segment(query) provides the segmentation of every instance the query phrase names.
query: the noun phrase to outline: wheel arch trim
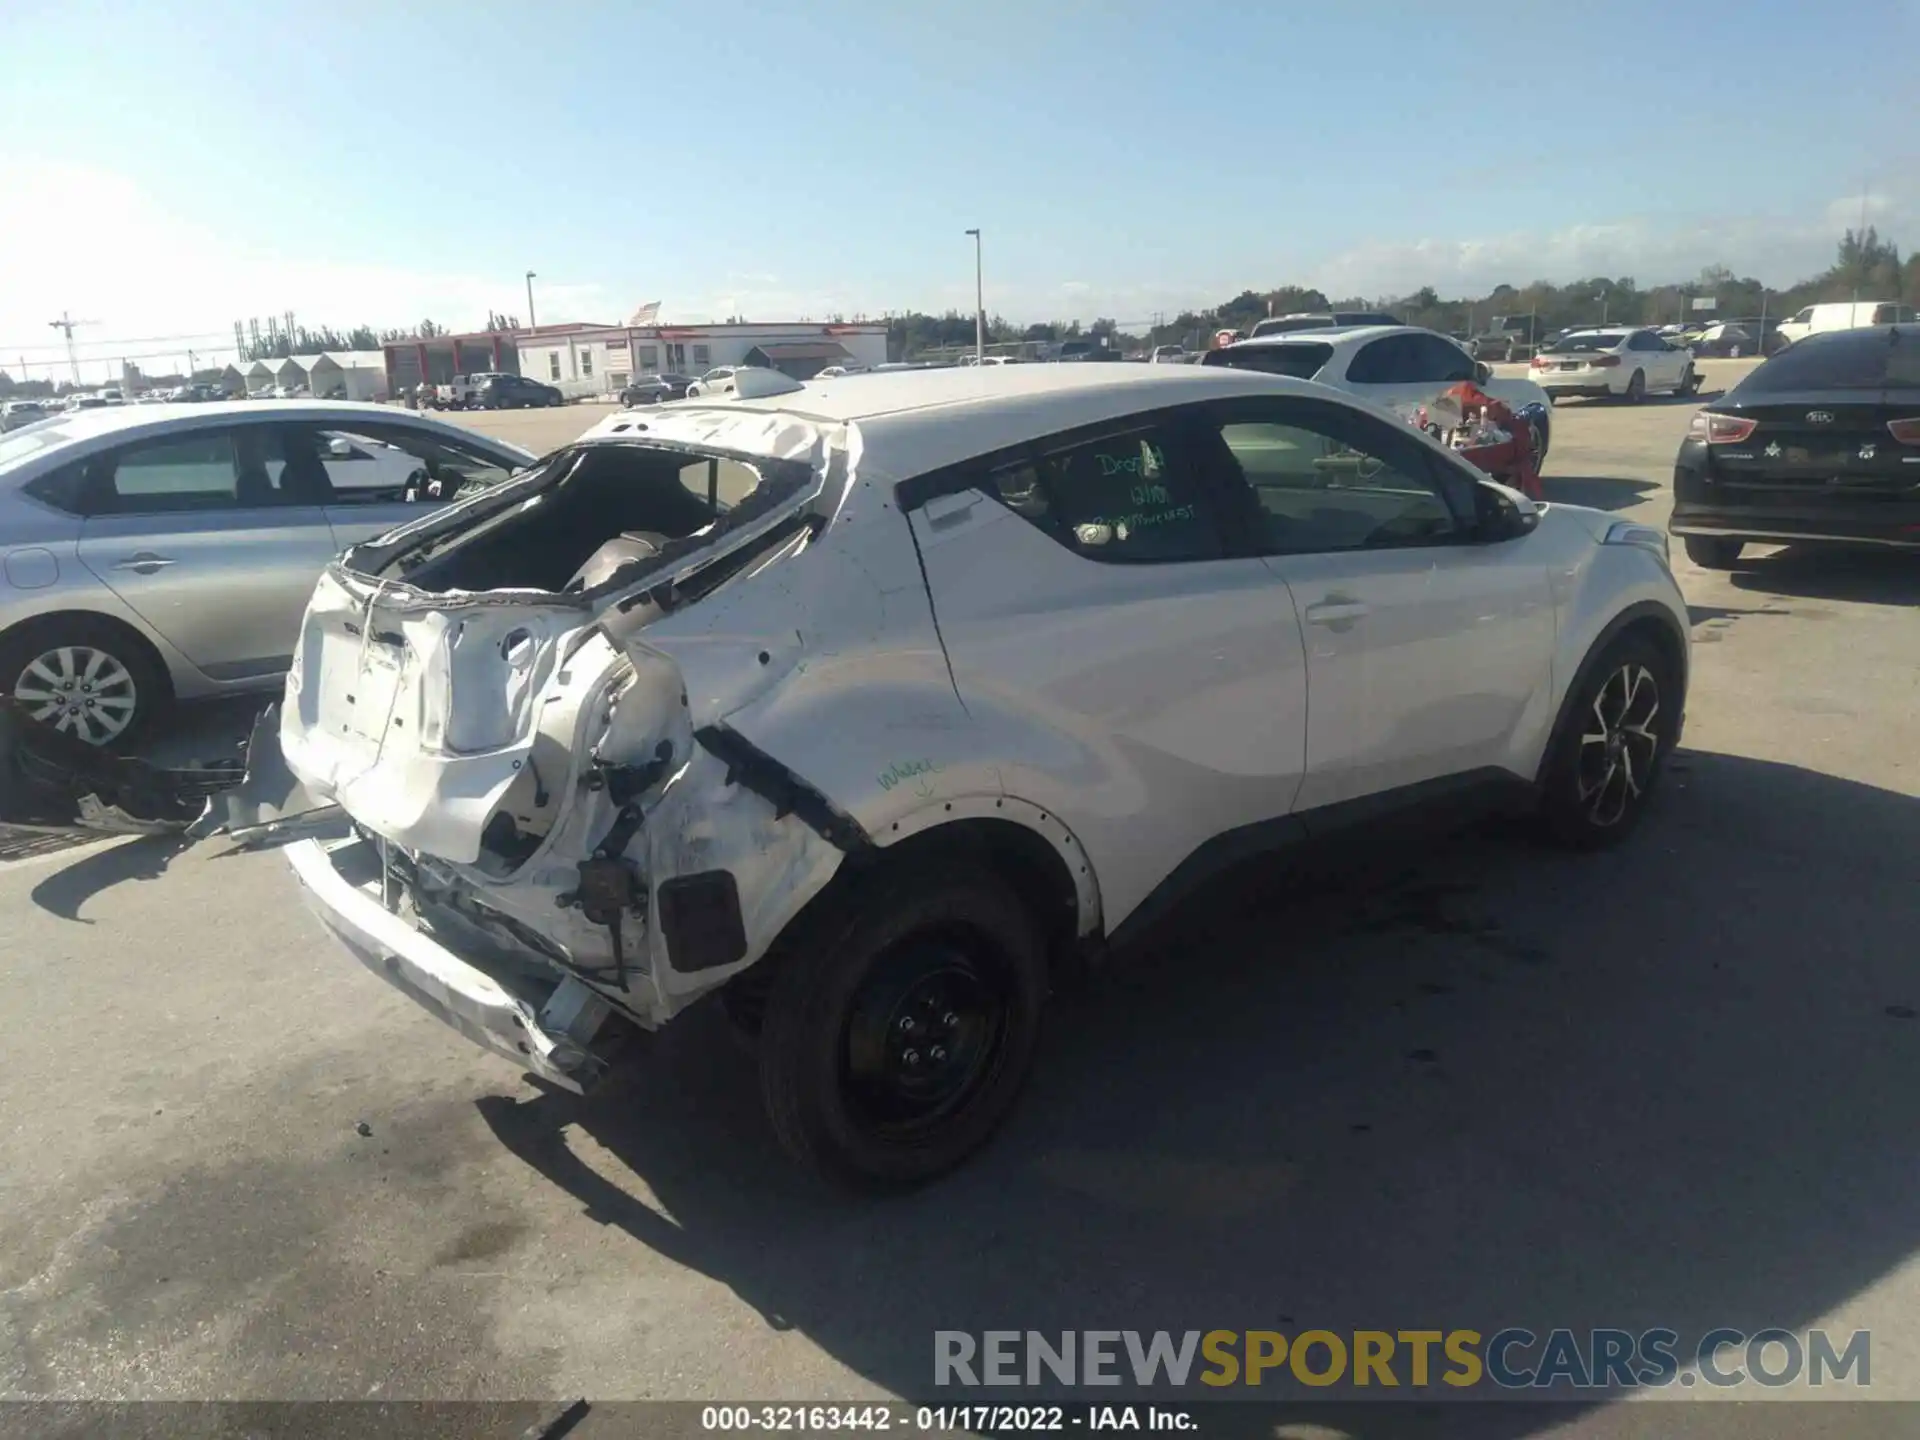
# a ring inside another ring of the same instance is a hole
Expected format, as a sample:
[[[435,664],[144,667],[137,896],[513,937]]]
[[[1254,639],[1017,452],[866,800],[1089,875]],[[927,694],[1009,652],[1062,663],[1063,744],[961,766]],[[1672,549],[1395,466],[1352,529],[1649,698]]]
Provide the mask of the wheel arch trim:
[[[1574,718],[1574,704],[1610,646],[1629,629],[1657,626],[1667,639],[1666,647],[1676,666],[1679,689],[1674,744],[1679,742],[1685,714],[1685,705],[1689,682],[1689,645],[1687,636],[1669,607],[1650,599],[1627,605],[1604,624],[1589,645],[1561,699],[1560,707],[1536,771],[1535,786],[1542,784]]]

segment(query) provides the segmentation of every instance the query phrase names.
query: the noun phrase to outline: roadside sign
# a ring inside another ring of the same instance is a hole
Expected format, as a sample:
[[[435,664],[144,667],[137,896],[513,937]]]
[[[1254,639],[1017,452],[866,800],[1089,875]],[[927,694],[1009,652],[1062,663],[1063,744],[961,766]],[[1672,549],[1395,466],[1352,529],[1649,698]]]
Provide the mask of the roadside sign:
[[[1691,308],[1695,311],[1705,311],[1709,312],[1717,310],[1717,297],[1696,297],[1691,300]]]

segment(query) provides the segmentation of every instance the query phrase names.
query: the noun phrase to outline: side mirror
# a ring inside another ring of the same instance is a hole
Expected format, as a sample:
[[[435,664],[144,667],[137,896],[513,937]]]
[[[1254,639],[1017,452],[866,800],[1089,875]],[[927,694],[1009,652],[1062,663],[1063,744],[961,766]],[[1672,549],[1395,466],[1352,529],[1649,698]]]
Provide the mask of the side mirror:
[[[350,458],[353,452],[350,443],[342,437],[333,437],[328,443],[328,453],[330,458],[341,459]]]
[[[1475,506],[1479,537],[1486,542],[1501,542],[1523,537],[1538,528],[1540,509],[1531,499],[1517,491],[1490,479],[1481,479],[1475,487]]]
[[[1494,374],[1491,364],[1484,362],[1477,362],[1475,366],[1475,379],[1477,383],[1483,384],[1491,380]]]

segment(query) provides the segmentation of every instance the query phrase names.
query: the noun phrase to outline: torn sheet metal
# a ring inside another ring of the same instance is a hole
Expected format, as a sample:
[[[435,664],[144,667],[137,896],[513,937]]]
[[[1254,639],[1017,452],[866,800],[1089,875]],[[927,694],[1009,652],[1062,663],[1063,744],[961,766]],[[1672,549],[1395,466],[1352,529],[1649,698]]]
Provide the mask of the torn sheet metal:
[[[280,704],[267,706],[256,720],[247,744],[243,776],[231,786],[207,797],[201,815],[185,828],[187,836],[196,840],[222,835],[238,849],[251,849],[344,829],[348,823],[339,806],[318,800],[289,768],[280,745]]]
[[[100,749],[38,721],[10,697],[0,696],[0,817],[13,823],[69,827],[109,834],[148,834],[181,832],[200,814],[209,797],[238,784],[245,768],[237,761],[178,768],[162,767]]]

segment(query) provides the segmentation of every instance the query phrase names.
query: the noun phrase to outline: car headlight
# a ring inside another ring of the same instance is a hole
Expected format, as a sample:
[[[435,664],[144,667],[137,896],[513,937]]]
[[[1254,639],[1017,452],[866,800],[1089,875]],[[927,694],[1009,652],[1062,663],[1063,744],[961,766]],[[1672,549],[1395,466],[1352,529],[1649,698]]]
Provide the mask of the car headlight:
[[[1662,563],[1670,568],[1670,547],[1668,534],[1660,528],[1622,520],[1612,525],[1604,538],[1604,543],[1612,545],[1629,545],[1647,550],[1656,555]]]

